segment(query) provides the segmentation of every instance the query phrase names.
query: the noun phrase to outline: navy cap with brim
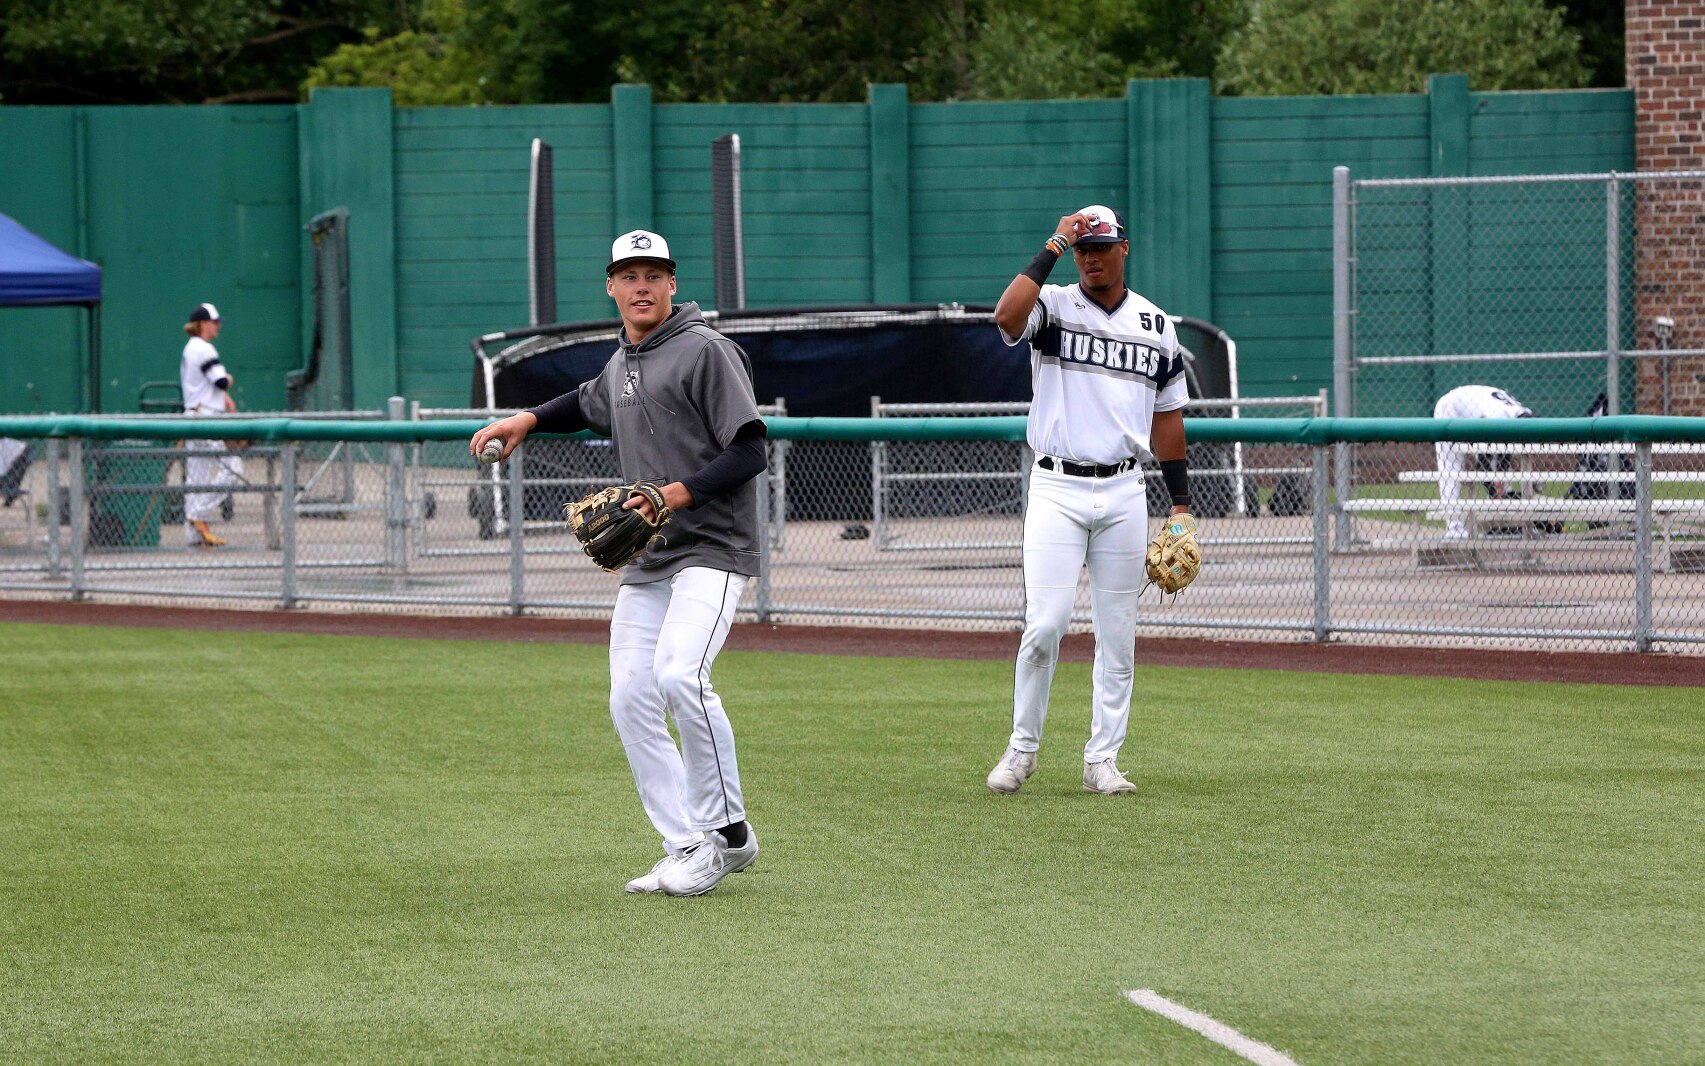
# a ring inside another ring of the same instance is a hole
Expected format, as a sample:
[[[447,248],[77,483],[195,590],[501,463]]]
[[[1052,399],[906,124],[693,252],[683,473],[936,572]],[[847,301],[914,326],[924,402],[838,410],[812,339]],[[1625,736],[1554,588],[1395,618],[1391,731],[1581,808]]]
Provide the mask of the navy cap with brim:
[[[1107,245],[1120,243],[1128,239],[1128,230],[1122,213],[1112,208],[1102,205],[1091,205],[1080,212],[1096,220],[1098,224],[1105,224],[1111,221],[1112,233],[1088,233],[1078,237],[1074,243],[1075,246]]]

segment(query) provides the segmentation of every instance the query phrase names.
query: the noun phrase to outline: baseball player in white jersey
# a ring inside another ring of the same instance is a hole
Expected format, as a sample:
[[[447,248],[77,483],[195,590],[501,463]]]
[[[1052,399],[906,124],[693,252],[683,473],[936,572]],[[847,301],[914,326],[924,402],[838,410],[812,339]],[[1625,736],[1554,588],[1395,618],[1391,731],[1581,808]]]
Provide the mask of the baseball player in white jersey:
[[[765,468],[765,427],[757,412],[748,358],[740,348],[707,325],[695,303],[674,304],[675,265],[663,236],[640,229],[615,239],[606,285],[624,323],[621,342],[600,375],[561,397],[481,429],[469,443],[474,456],[494,437],[504,440],[504,457],[531,431],[572,432],[589,427],[612,436],[624,480],[657,482],[673,517],[661,530],[662,542],[625,567],[610,626],[610,710],[646,814],[662,839],[664,854],[649,872],[627,883],[626,892],[692,896],[709,892],[728,874],[750,868],[759,853],[756,832],[748,824],[730,720],[709,678],[746,583],[758,574],[757,475]],[[672,714],[680,737],[679,750],[667,727]]]
[[[1148,535],[1142,459],[1158,458],[1175,515],[1190,511],[1182,410],[1189,398],[1175,329],[1162,309],[1124,285],[1129,243],[1121,215],[1097,204],[1065,217],[1031,264],[1010,283],[997,304],[995,318],[1006,344],[1030,343],[1033,391],[1026,438],[1037,457],[1030,479],[1024,531],[1025,626],[1016,663],[1013,727],[1007,750],[986,780],[990,790],[1014,794],[1034,772],[1060,643],[1070,621],[1080,572],[1087,563],[1096,643],[1091,734],[1084,753],[1083,789],[1109,795],[1136,791],[1115,763],[1127,729],[1133,685],[1135,614],[1143,586]],[[1079,281],[1064,287],[1045,283],[1055,261],[1071,249]]]
[[[1534,417],[1533,411],[1502,390],[1485,385],[1464,385],[1448,391],[1435,404],[1434,417],[1444,419],[1498,419]],[[1460,443],[1441,441],[1434,445],[1439,476],[1438,491],[1441,502],[1453,503],[1460,499],[1461,484],[1467,464],[1465,453]],[[1445,537],[1453,539],[1465,538],[1467,533],[1465,518],[1461,513],[1447,513]],[[1481,469],[1501,470],[1509,467],[1508,455],[1477,455]],[[1500,496],[1505,490],[1496,482],[1487,484],[1489,495]]]
[[[200,416],[220,416],[237,410],[229,391],[233,382],[211,341],[218,336],[222,323],[216,306],[204,302],[193,309],[183,329],[189,335],[180,364],[180,382],[185,413]],[[185,460],[185,477],[187,484],[217,487],[212,491],[186,492],[184,499],[184,530],[186,544],[193,547],[221,547],[227,542],[213,534],[208,525],[227,494],[216,489],[240,481],[243,461],[230,453],[224,441],[185,439],[183,448],[192,453]]]

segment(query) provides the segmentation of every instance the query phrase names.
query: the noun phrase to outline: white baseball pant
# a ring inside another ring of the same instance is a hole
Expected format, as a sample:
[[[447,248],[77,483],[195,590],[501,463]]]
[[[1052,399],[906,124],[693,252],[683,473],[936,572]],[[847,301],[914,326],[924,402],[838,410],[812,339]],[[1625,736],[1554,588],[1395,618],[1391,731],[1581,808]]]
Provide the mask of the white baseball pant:
[[[1438,494],[1441,502],[1449,504],[1459,501],[1465,466],[1465,455],[1460,445],[1453,442],[1441,441],[1435,443],[1436,461],[1439,475]],[[1465,519],[1461,512],[1449,512],[1446,516],[1446,536],[1450,538],[1463,538],[1467,536]]]
[[[690,566],[666,581],[621,585],[612,618],[610,639],[611,715],[628,758],[642,805],[669,853],[677,855],[701,839],[702,832],[742,821],[745,816],[732,729],[719,697],[709,682],[712,666],[728,635],[746,577],[714,569]],[[669,731],[666,715],[673,715],[681,740],[679,750]]]
[[[185,479],[187,484],[223,486],[234,485],[239,482],[242,471],[242,458],[229,452],[224,440],[184,440],[185,451],[192,453],[185,457]],[[185,523],[196,520],[207,521],[216,517],[226,492],[213,491],[209,492],[187,492],[184,498]],[[186,526],[186,534],[193,541],[197,536]]]
[[[1078,477],[1036,467],[1031,474],[1023,547],[1026,594],[1025,627],[1016,664],[1013,732],[1009,744],[1022,751],[1038,751],[1061,641],[1070,623],[1080,571],[1088,564],[1096,645],[1092,679],[1093,693],[1092,726],[1084,757],[1087,763],[1115,758],[1126,736],[1133,683],[1136,609],[1145,578],[1144,562],[1149,538],[1144,479],[1141,467],[1109,478]]]

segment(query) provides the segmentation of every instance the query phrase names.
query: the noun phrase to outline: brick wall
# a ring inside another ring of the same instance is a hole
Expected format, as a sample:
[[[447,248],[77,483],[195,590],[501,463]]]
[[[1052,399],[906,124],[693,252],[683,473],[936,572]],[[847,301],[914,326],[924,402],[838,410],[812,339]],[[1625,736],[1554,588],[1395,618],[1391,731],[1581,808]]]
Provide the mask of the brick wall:
[[[1636,161],[1640,171],[1705,171],[1705,135],[1702,131],[1702,109],[1705,105],[1705,2],[1676,3],[1629,0],[1624,4],[1627,81],[1636,99]],[[1660,315],[1674,319],[1675,331],[1668,348],[1705,349],[1705,179],[1676,179],[1638,182],[1636,205],[1636,345],[1644,350],[1657,347],[1652,325]],[[1670,360],[1668,390],[1671,414],[1705,415],[1705,357],[1682,357]],[[1637,410],[1641,413],[1662,413],[1664,403],[1662,366],[1658,359],[1639,360]]]

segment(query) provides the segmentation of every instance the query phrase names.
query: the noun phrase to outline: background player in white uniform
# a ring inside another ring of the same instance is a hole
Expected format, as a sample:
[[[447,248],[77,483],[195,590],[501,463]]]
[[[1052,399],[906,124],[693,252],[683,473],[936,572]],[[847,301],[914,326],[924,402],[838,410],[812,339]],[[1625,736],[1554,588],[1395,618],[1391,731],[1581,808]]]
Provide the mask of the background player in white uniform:
[[[759,852],[755,831],[748,826],[731,725],[709,676],[746,583],[759,573],[756,477],[765,467],[764,428],[755,404],[749,361],[741,348],[706,325],[696,303],[673,305],[675,266],[663,237],[637,230],[616,238],[606,284],[623,320],[622,342],[600,375],[561,397],[481,429],[469,443],[475,457],[492,437],[505,440],[504,456],[531,431],[571,432],[589,427],[612,436],[624,480],[656,482],[674,515],[661,530],[663,542],[625,567],[611,623],[611,712],[646,813],[663,840],[665,854],[648,873],[627,883],[627,892],[697,895],[710,891],[725,875],[751,867]],[[679,750],[669,732],[666,709],[681,737]]]
[[[1533,411],[1502,390],[1485,385],[1464,385],[1448,391],[1435,404],[1434,417],[1444,419],[1493,419],[1534,417]],[[1434,444],[1439,475],[1438,491],[1441,502],[1454,502],[1458,500],[1468,457],[1459,443],[1441,441]],[[1465,538],[1467,534],[1465,519],[1461,513],[1446,514],[1446,538]],[[1493,470],[1508,469],[1509,456],[1478,454],[1476,466]],[[1488,494],[1495,497],[1503,494],[1504,490],[1497,482],[1489,482]]]
[[[236,411],[236,405],[229,392],[233,382],[211,341],[219,335],[222,323],[215,305],[202,302],[192,311],[184,328],[190,338],[184,347],[180,367],[180,381],[185,413],[201,416],[218,416]],[[221,486],[235,484],[241,479],[242,460],[229,452],[225,441],[185,439],[184,448],[193,453],[185,458],[185,476],[187,484]],[[218,491],[186,492],[184,499],[184,528],[186,545],[216,547],[227,543],[212,533],[207,524],[217,514],[226,493]]]
[[[1026,436],[1038,459],[1031,474],[1024,534],[1026,621],[1016,665],[1013,727],[1007,751],[986,780],[993,791],[1013,794],[1034,771],[1060,642],[1069,624],[1080,571],[1088,564],[1096,642],[1091,733],[1084,755],[1083,788],[1096,793],[1135,792],[1114,761],[1126,735],[1133,681],[1135,614],[1143,586],[1148,535],[1142,459],[1158,458],[1176,514],[1189,512],[1183,409],[1188,398],[1176,331],[1161,308],[1125,287],[1124,268],[1129,249],[1123,218],[1109,208],[1097,205],[1065,217],[1035,260],[1010,283],[997,304],[995,319],[1008,345],[1030,341],[1034,389]],[[1044,284],[1055,262],[1070,247],[1080,280],[1066,287]]]

